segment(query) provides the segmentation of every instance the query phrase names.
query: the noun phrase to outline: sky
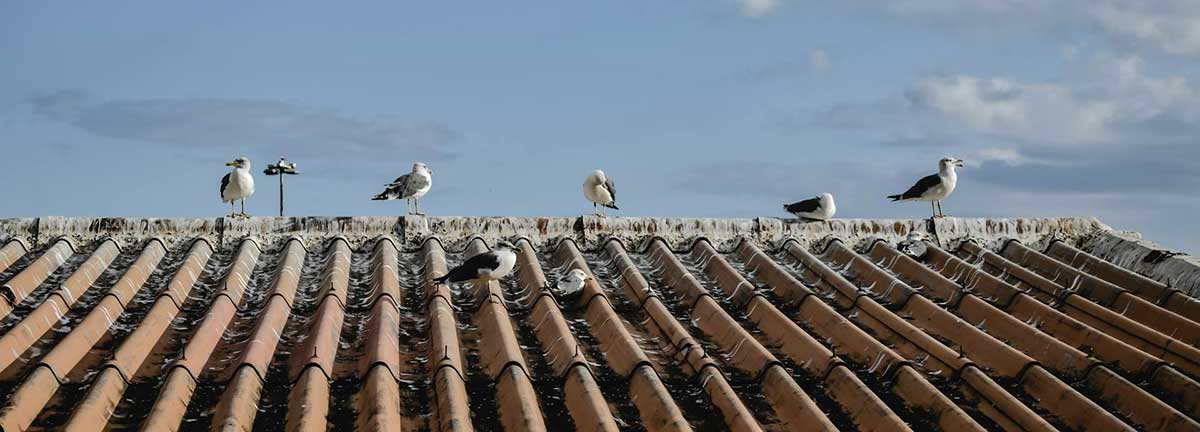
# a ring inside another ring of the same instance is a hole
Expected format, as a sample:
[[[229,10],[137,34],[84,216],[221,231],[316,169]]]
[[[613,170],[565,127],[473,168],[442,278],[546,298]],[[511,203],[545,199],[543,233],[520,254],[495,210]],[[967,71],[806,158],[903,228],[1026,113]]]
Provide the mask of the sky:
[[[926,203],[890,203],[883,196],[901,192],[948,155],[966,160],[956,192],[943,203],[947,215],[967,217],[1093,216],[1113,227],[1195,254],[1200,251],[1200,2],[1192,0],[855,0],[840,2],[785,0],[617,0],[598,2],[72,2],[0,1],[0,184],[4,185],[0,216],[218,217],[229,212],[217,193],[226,160],[248,156],[259,187],[246,209],[257,216],[277,212],[277,180],[260,171],[284,155],[303,173],[286,179],[289,215],[398,215],[405,203],[368,200],[418,160],[434,169],[433,187],[421,209],[435,215],[572,216],[593,211],[579,189],[589,170],[603,168],[616,183],[621,216],[735,217],[786,216],[780,205],[830,191],[837,198],[839,218],[928,218]]]

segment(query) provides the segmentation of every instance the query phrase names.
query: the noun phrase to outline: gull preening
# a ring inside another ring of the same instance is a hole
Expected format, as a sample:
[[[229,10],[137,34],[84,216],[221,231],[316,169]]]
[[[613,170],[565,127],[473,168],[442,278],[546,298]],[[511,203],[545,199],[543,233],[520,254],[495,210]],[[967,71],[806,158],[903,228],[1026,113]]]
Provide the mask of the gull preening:
[[[451,270],[445,275],[434,280],[436,284],[452,283],[475,280],[486,282],[501,279],[512,271],[516,262],[515,246],[505,241],[500,241],[494,249],[475,255]]]
[[[583,289],[587,280],[592,280],[585,272],[579,269],[573,269],[557,282],[556,287],[558,295],[563,298],[571,298],[577,296]]]
[[[964,166],[962,160],[950,157],[940,159],[938,173],[924,177],[902,194],[887,196],[893,201],[930,201],[934,218],[944,217],[940,201],[948,196],[954,191],[957,180],[956,168]]]
[[[583,184],[582,189],[585,197],[593,203],[594,210],[597,205],[606,208],[610,208],[615,210],[619,210],[615,203],[615,186],[611,178],[608,178],[602,170],[597,169],[591,172]],[[601,213],[595,214],[600,217],[606,217],[606,214],[601,209]]]
[[[254,182],[253,177],[250,173],[250,162],[248,158],[244,157],[240,157],[225,164],[227,166],[232,166],[235,168],[221,179],[220,194],[222,202],[227,202],[231,204],[231,212],[230,217],[249,217],[250,215],[245,212],[245,199],[251,196],[254,192]],[[240,214],[235,211],[236,206],[235,201],[241,200],[241,212]]]
[[[833,218],[836,212],[836,206],[834,200],[833,195],[829,193],[823,193],[816,197],[783,206],[784,210],[802,219],[825,221]]]
[[[432,171],[424,164],[419,162],[414,164],[410,173],[402,175],[389,184],[385,185],[385,190],[372,198],[372,200],[391,200],[406,199],[406,214],[424,215],[419,210],[419,198],[423,197],[431,189]]]

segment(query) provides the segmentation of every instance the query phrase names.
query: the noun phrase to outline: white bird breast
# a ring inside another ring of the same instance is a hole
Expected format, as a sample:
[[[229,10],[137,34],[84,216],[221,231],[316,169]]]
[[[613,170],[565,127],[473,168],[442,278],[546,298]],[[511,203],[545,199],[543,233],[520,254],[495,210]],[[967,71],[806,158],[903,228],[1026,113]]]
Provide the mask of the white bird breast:
[[[224,201],[231,201],[249,197],[255,192],[254,180],[248,169],[236,168],[231,174],[229,184],[223,194]]]

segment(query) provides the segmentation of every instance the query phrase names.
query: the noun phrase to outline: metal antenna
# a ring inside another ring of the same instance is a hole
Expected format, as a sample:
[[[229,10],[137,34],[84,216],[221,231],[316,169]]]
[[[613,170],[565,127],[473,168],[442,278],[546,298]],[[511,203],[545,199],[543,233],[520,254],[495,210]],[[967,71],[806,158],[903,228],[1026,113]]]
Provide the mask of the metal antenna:
[[[284,179],[285,175],[295,175],[300,173],[296,169],[296,163],[292,162],[288,163],[282,156],[276,164],[269,164],[264,172],[267,176],[279,176],[279,198],[280,202],[279,207],[279,216],[284,216]]]

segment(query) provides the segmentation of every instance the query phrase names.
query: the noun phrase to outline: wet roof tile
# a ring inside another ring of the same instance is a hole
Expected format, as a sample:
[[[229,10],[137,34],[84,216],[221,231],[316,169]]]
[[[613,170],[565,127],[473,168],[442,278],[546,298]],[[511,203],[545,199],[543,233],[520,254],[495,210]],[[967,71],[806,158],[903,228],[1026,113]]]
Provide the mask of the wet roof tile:
[[[1200,430],[1200,305],[1172,274],[1127,268],[1095,220],[949,221],[843,221],[803,225],[777,220],[564,219],[372,218],[185,221],[0,220],[0,428],[7,430],[582,430],[586,431],[787,430]],[[430,281],[502,237],[518,246],[517,270],[504,281],[448,287]],[[571,268],[593,275],[577,297],[558,297],[551,286]],[[928,231],[935,238],[917,243],[901,241],[909,231]]]

